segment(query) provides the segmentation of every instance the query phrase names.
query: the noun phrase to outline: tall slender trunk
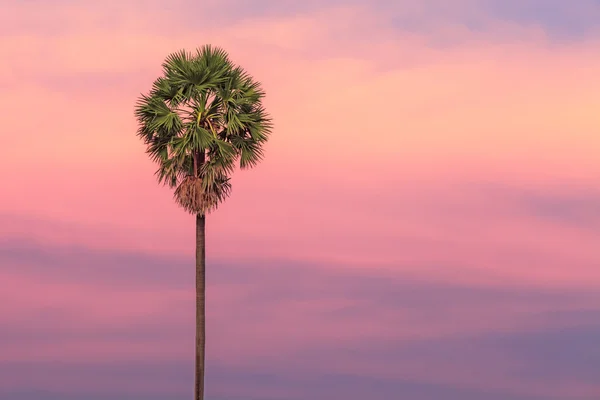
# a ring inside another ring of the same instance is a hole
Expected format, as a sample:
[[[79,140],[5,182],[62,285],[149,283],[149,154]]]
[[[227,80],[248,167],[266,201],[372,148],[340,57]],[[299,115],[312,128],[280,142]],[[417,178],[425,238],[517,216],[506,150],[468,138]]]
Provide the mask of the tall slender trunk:
[[[195,400],[204,400],[204,382],[205,360],[205,342],[206,338],[205,325],[205,215],[196,215],[196,346],[195,369]]]

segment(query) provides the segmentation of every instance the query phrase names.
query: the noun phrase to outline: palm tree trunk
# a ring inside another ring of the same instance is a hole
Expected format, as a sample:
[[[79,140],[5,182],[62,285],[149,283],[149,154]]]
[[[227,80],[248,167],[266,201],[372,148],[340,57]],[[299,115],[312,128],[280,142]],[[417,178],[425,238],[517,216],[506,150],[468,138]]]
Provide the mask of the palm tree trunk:
[[[195,400],[204,400],[204,382],[205,360],[205,289],[205,215],[196,215],[196,346],[195,369]]]

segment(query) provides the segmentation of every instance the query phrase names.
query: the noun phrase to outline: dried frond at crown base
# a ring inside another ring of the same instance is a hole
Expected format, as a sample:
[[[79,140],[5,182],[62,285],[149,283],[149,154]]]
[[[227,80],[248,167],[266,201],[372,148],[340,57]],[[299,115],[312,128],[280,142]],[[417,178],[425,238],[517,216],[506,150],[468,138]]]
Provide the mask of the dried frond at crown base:
[[[201,178],[192,176],[187,176],[181,182],[174,193],[174,197],[177,204],[190,214],[199,214],[203,215],[215,210],[218,206],[229,194],[230,190],[230,186],[228,182],[224,182],[219,185],[213,185],[213,187],[205,188]]]

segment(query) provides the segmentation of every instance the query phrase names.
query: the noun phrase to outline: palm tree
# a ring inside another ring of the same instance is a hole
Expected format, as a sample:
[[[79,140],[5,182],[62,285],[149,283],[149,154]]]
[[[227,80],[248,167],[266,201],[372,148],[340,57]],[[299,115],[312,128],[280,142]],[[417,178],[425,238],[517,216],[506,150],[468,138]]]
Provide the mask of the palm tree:
[[[134,112],[140,126],[137,133],[147,146],[147,152],[158,167],[156,173],[159,182],[175,189],[174,196],[176,203],[189,213],[196,215],[196,347],[194,400],[204,400],[205,344],[205,216],[229,196],[231,189],[230,176],[237,164],[242,169],[253,168],[263,157],[263,146],[269,138],[272,128],[271,119],[262,104],[264,93],[260,85],[242,68],[233,64],[224,50],[206,44],[192,53],[183,50],[169,55],[163,63],[163,74],[154,82],[149,94],[140,96]]]

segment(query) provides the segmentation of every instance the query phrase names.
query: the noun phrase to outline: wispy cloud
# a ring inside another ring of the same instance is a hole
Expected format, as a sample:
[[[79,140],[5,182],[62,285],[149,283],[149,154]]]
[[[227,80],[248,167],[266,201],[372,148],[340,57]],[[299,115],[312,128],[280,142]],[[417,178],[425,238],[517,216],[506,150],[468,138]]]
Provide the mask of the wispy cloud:
[[[275,262],[243,265],[214,262],[209,273],[209,363],[224,376],[221,381],[215,376],[215,394],[243,391],[246,380],[256,397],[267,389],[267,379],[288,389],[288,398],[309,394],[298,385],[331,377],[332,386],[318,395],[351,393],[350,376],[357,376],[358,382],[381,381],[381,396],[393,394],[397,390],[433,393],[437,385],[474,397],[482,389],[505,394],[549,396],[557,391],[576,396],[598,394],[594,374],[600,362],[592,351],[584,364],[574,352],[586,351],[597,333],[594,317],[599,312],[597,290],[565,287],[546,288],[518,285],[466,285],[448,280],[428,280],[402,273],[350,269],[333,271],[327,266]],[[45,247],[5,241],[0,250],[2,266],[2,303],[13,305],[0,314],[7,327],[1,334],[3,368],[13,371],[4,385],[17,390],[26,387],[46,387],[48,375],[42,374],[44,363],[59,363],[62,367],[54,372],[54,390],[68,384],[73,391],[96,390],[99,386],[85,380],[69,382],[59,376],[72,370],[84,374],[97,368],[105,379],[113,379],[110,371],[131,368],[144,376],[144,385],[136,378],[114,381],[113,389],[128,388],[178,392],[186,389],[183,381],[163,378],[148,386],[142,365],[160,360],[183,369],[190,361],[188,349],[192,344],[192,285],[190,260],[121,252],[110,252],[75,248]],[[37,372],[10,383],[26,363]],[[241,381],[231,392],[223,381],[240,373]],[[265,381],[255,377],[250,371],[265,371]],[[460,359],[461,367],[450,367]],[[561,375],[562,380],[546,380]]]

